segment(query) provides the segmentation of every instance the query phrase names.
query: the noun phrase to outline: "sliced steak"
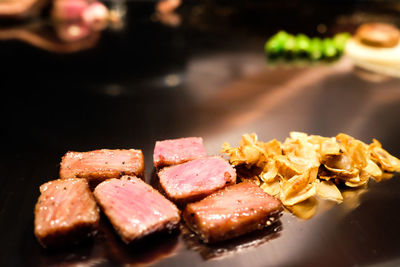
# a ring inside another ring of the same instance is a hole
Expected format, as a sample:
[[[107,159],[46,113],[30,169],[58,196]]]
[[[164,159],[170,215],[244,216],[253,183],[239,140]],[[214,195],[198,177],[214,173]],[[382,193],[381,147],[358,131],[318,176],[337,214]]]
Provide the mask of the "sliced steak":
[[[174,140],[157,141],[155,145],[153,157],[154,165],[156,168],[160,168],[166,166],[178,164],[206,156],[207,154],[203,144],[203,139],[199,137],[187,137],[189,138],[172,139]]]
[[[68,244],[79,240],[83,237],[93,235],[96,231],[99,221],[99,210],[89,188],[88,183],[85,179],[72,178],[70,179],[61,179],[48,182],[44,184],[40,187],[41,194],[35,207],[34,232],[38,240],[44,247],[51,246]]]
[[[242,182],[219,191],[205,198],[199,202],[188,204],[184,210],[183,217],[190,229],[197,233],[204,242],[216,242],[236,237],[257,229],[261,229],[267,225],[271,224],[271,221],[276,220],[278,215],[282,210],[282,206],[280,201],[264,192],[260,187],[251,182]]]
[[[88,179],[91,185],[95,185],[109,178],[119,178],[124,175],[132,175],[140,177],[144,176],[144,159],[142,151],[133,149],[125,150],[113,150],[104,149],[100,150],[96,150],[87,152],[68,152],[63,156],[60,168],[60,178],[84,178]]]
[[[95,198],[124,242],[129,244],[132,240],[140,238],[153,232],[164,230],[171,230],[177,226],[180,220],[180,212],[173,203],[168,200],[157,191],[137,177],[126,176],[120,179],[111,179],[103,182],[96,187],[94,191]]]
[[[217,156],[212,157],[207,157],[190,161],[182,164],[164,168],[158,174],[161,185],[168,197],[174,201],[180,204],[196,201],[228,185],[236,183],[236,172],[228,162],[222,158]]]

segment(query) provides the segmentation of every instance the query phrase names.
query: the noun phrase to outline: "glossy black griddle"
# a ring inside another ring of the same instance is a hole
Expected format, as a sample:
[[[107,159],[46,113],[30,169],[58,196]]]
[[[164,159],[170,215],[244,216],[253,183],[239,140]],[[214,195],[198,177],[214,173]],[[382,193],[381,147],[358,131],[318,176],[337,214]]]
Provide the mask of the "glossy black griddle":
[[[165,233],[150,236],[129,246],[123,244],[103,214],[98,235],[92,240],[75,247],[53,250],[42,249],[33,234],[33,209],[42,183],[57,178],[61,156],[69,150],[82,151],[104,148],[134,148],[143,150],[146,162],[146,181],[157,188],[157,179],[152,163],[152,152],[156,140],[189,136],[202,136],[209,154],[218,154],[223,142],[238,143],[243,133],[257,132],[260,140],[276,139],[283,141],[292,130],[328,136],[343,132],[367,142],[376,137],[391,154],[400,157],[400,79],[376,77],[357,69],[345,58],[326,64],[312,64],[305,67],[267,65],[263,50],[265,39],[281,28],[293,33],[302,32],[312,35],[328,36],[339,31],[353,31],[358,24],[370,18],[385,19],[399,24],[397,12],[386,3],[382,4],[333,1],[326,3],[287,1],[272,4],[261,1],[203,1],[187,1],[178,11],[183,22],[177,27],[163,25],[153,17],[154,2],[127,2],[128,11],[124,28],[118,31],[105,30],[94,48],[71,54],[47,52],[16,40],[0,41],[1,89],[0,218],[0,266],[304,266],[400,266],[400,216],[398,212],[400,201],[400,175],[379,183],[371,182],[367,189],[352,190],[342,204],[321,203],[315,216],[308,220],[301,220],[287,212],[271,227],[228,242],[206,246],[184,227],[170,235]],[[321,34],[315,28],[322,23],[328,30]]]

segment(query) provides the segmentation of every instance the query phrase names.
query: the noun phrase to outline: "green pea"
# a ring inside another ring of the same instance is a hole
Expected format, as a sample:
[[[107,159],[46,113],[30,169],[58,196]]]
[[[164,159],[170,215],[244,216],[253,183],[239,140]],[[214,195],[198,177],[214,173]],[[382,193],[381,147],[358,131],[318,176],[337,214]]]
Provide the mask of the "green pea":
[[[271,38],[271,39],[266,42],[264,48],[266,53],[270,56],[274,56],[279,54],[283,50],[283,46],[279,41],[279,40]]]
[[[322,46],[321,39],[316,37],[315,37],[311,39],[309,49],[309,54],[310,58],[314,60],[318,60],[322,58]]]
[[[337,52],[343,53],[346,43],[351,36],[349,33],[338,33],[340,34],[336,34],[333,38],[333,42],[335,46],[335,48],[339,51]]]
[[[288,36],[287,32],[281,31],[271,37],[265,44],[264,49],[266,53],[270,56],[276,56],[280,54],[284,49],[284,45]]]
[[[296,43],[296,39],[293,35],[289,35],[287,38],[287,39],[284,44],[284,53],[287,55],[293,55],[295,52]]]
[[[332,58],[336,56],[337,56],[338,52],[336,48],[332,39],[330,38],[325,38],[322,42],[322,49],[324,57],[328,58]]]
[[[310,38],[303,34],[298,34],[296,37],[295,52],[300,53],[298,54],[303,54],[308,53],[310,46]]]
[[[273,38],[278,40],[279,42],[284,43],[286,42],[290,35],[291,34],[286,33],[288,32],[282,31],[280,31],[271,38]]]

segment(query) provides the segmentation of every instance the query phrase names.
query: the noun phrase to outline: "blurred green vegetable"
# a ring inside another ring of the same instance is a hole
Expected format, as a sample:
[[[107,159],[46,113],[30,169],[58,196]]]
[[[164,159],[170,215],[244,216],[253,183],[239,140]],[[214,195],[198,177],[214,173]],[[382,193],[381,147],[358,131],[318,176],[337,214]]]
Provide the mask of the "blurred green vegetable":
[[[309,52],[310,46],[310,38],[303,34],[298,34],[296,37],[296,42],[295,49],[296,53],[301,54],[305,54]]]
[[[265,50],[268,55],[277,55],[281,52],[283,51],[283,46],[279,41],[279,40],[271,38],[271,39],[266,42],[265,46]]]
[[[338,53],[337,49],[336,49],[332,39],[328,38],[324,38],[326,39],[323,39],[322,44],[323,53],[324,57],[328,58],[332,58],[338,55]]]
[[[289,34],[283,31],[280,31],[269,39],[266,43],[265,46],[265,50],[267,54],[272,55],[277,55],[284,51],[285,47],[284,49],[285,43],[286,43],[289,36]]]
[[[287,38],[287,39],[284,44],[284,51],[286,55],[293,55],[295,51],[296,43],[296,39],[293,35],[289,35]]]
[[[291,34],[289,34],[284,31],[280,31],[272,38],[276,38],[279,42],[285,43],[290,35]]]
[[[322,58],[322,44],[320,38],[314,37],[311,41],[310,43],[309,54],[312,60],[318,60]]]
[[[339,53],[343,53],[344,51],[344,50],[347,40],[352,36],[348,33],[338,33],[340,34],[336,34],[333,39],[333,42],[336,48],[339,52]]]
[[[271,58],[283,57],[295,60],[298,58],[313,60],[331,59],[339,57],[344,51],[347,40],[352,36],[348,33],[338,33],[332,38],[325,38],[322,40],[316,37],[312,38],[300,33],[295,36],[284,31],[280,31],[272,36],[265,44],[264,51]]]

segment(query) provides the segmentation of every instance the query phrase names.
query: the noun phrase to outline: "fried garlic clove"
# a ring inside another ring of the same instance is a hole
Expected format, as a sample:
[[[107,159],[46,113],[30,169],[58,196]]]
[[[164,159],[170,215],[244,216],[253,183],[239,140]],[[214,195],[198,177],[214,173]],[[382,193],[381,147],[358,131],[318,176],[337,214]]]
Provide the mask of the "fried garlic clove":
[[[360,171],[352,166],[353,164],[351,159],[348,154],[343,153],[343,154],[335,156],[331,156],[325,159],[323,163],[325,168],[335,176],[339,178],[347,179],[348,178],[357,176],[358,172]]]
[[[278,196],[280,193],[281,189],[279,181],[279,179],[277,178],[272,181],[273,182],[264,183],[261,185],[261,189],[262,189],[267,193],[270,195],[274,196]]]
[[[240,147],[242,147],[250,145],[255,145],[258,139],[257,135],[254,133],[250,134],[246,134],[242,135],[242,138],[239,144]]]
[[[341,147],[340,144],[336,142],[336,139],[332,138],[328,139],[321,143],[320,152],[321,158],[323,158],[323,159],[330,156],[341,155],[343,152]]]
[[[279,174],[284,178],[286,179],[290,179],[292,177],[296,175],[299,175],[303,173],[303,170],[296,164],[292,162],[285,156],[282,155],[280,156],[275,157],[276,165],[278,169]]]
[[[382,170],[390,172],[400,172],[400,160],[397,158],[393,156],[385,150],[383,149],[381,143],[375,139],[373,139],[373,143],[369,145],[369,149],[370,155],[372,160],[379,164],[382,169]]]
[[[259,161],[261,154],[259,150],[253,146],[251,145],[246,145],[241,148],[241,154],[244,159],[245,163],[249,165],[257,165],[257,164]]]
[[[315,195],[316,193],[315,181],[317,176],[318,168],[312,168],[302,174],[294,176],[288,180],[281,180],[280,183],[281,187],[280,198],[283,204],[291,206],[307,199]]]
[[[261,174],[260,175],[260,179],[265,182],[268,183],[274,181],[278,174],[278,169],[274,160],[270,160],[265,165],[263,170]]]
[[[281,143],[275,139],[265,143],[263,142],[257,141],[256,145],[261,149],[262,149],[265,156],[268,157],[272,157],[278,155],[282,155],[282,152]]]
[[[354,177],[350,178],[345,181],[345,185],[349,186],[350,187],[359,187],[364,185],[367,184],[367,183],[369,179],[369,175],[366,173],[365,172],[361,172],[360,174]]]
[[[343,133],[339,133],[336,137],[336,139],[337,141],[345,146],[347,146],[351,141],[355,140],[354,138],[349,135]]]
[[[381,181],[382,179],[383,172],[382,171],[377,164],[370,159],[368,157],[367,161],[367,165],[362,169],[362,172],[364,172],[377,181]]]
[[[347,149],[351,158],[353,163],[352,165],[357,168],[359,169],[363,169],[367,165],[367,161],[369,157],[368,148],[364,143],[358,140],[355,140],[350,143],[350,145]]]

